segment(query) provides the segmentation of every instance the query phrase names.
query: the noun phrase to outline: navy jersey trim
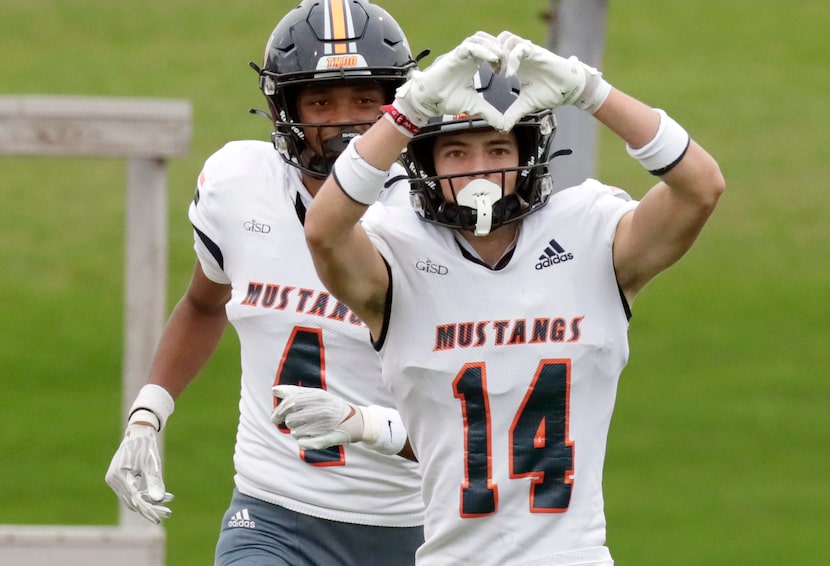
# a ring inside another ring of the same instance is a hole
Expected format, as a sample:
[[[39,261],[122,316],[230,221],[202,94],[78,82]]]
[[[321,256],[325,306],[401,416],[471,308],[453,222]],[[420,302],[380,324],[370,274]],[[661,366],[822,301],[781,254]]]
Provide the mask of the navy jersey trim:
[[[214,242],[194,225],[192,227],[202,242],[217,262],[221,270],[224,270],[224,261],[222,252],[218,245]]]
[[[391,314],[393,290],[393,281],[391,268],[387,261],[381,256],[387,271],[388,280],[388,284],[385,302],[383,320],[381,334],[376,341],[372,336],[372,344],[375,350],[378,351],[383,347],[388,330]]]
[[[514,254],[515,250],[515,246],[511,249],[499,260],[495,266],[491,266],[481,260],[464,248],[460,243],[456,242],[464,258],[468,260],[483,266],[492,271],[499,271],[503,269],[508,265]]]
[[[633,315],[628,302],[621,287],[618,284],[618,289],[622,305],[623,306],[627,321],[630,321]]]
[[[304,226],[306,215],[306,208],[302,202],[301,196],[298,191],[295,201],[295,211],[300,222]]]

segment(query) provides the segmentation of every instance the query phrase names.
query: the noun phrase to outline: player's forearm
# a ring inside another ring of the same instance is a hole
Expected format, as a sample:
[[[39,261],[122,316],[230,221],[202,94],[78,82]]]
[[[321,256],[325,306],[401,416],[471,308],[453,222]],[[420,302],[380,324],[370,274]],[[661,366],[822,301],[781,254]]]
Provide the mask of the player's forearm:
[[[663,120],[674,122],[668,115],[661,116],[655,109],[613,88],[606,101],[594,115],[601,122],[620,137],[635,154],[655,143],[655,149],[643,163],[646,169],[656,168],[658,176],[675,194],[676,198],[692,207],[698,207],[710,213],[724,189],[725,184],[717,162],[687,135],[684,129],[675,122],[670,132],[667,124],[660,124]]]
[[[596,119],[611,130],[632,148],[641,148],[653,139],[659,128],[660,118],[653,108],[638,100],[616,89],[612,88],[604,104],[593,114]]]
[[[350,307],[368,326],[373,334],[377,335],[381,328],[383,307],[388,281],[385,266],[371,242],[359,223],[360,218],[367,208],[350,199],[330,177],[313,201],[307,212],[305,223],[306,241],[320,279],[331,293]]]
[[[370,164],[378,169],[388,170],[399,157],[401,153],[406,147],[411,138],[403,133],[388,120],[384,118],[375,123],[356,143],[359,154]]]
[[[629,219],[624,219],[618,228],[614,248],[614,262],[618,282],[630,302],[648,281],[680,259],[693,244],[713,210],[725,186],[718,164],[705,150],[692,140],[684,128],[665,112],[656,110],[613,88],[607,99],[594,116],[626,142],[629,155],[638,160],[646,170],[659,177],[659,181],[640,199],[640,203]]]
[[[151,368],[149,382],[165,388],[175,400],[204,366],[213,354],[226,328],[227,320],[224,309],[210,312],[200,312],[184,299],[174,309],[161,337]]]
[[[359,223],[368,206],[375,202],[388,177],[388,171],[406,144],[407,137],[399,133],[391,123],[381,119],[339,156],[330,177],[326,180],[307,211],[304,227],[307,244],[322,282],[337,297],[349,306],[369,327],[376,336],[381,327],[388,280],[385,264]]]

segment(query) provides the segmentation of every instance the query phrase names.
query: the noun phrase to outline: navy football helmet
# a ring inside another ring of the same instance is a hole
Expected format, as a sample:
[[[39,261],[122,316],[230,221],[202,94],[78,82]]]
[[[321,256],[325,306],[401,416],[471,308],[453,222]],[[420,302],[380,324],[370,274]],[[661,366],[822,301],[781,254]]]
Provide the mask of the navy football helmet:
[[[335,159],[366,122],[338,123],[342,134],[324,143],[324,155],[317,154],[307,146],[304,130],[325,125],[300,123],[294,103],[298,92],[303,86],[350,81],[375,81],[385,87],[387,104],[393,100],[396,88],[405,82],[408,73],[418,65],[411,55],[409,45],[401,28],[385,10],[366,0],[304,0],[278,23],[268,40],[262,70],[252,64],[259,73],[259,86],[268,101],[274,128],[272,139],[275,147],[287,162],[316,178],[326,178]]]
[[[445,116],[432,118],[413,138],[402,157],[410,175],[411,199],[413,207],[423,220],[456,229],[473,231],[477,235],[483,236],[498,227],[515,221],[544,206],[552,192],[552,181],[548,168],[548,151],[557,127],[552,110],[543,110],[524,116],[511,130],[516,136],[519,152],[519,163],[517,167],[495,171],[472,171],[462,174],[437,176],[432,153],[436,136],[449,132],[456,133],[492,128],[487,122],[475,116]],[[508,80],[503,75],[494,73],[489,64],[483,63],[474,79],[477,91],[500,112],[505,112],[519,94],[518,80]],[[479,211],[474,200],[460,193],[453,183],[455,178],[494,173],[501,173],[500,193],[490,200],[493,209]],[[504,196],[504,185],[507,173],[517,172],[516,187],[514,193]],[[441,180],[448,180],[453,189],[454,200],[446,201],[441,189]],[[484,214],[488,217],[482,230],[481,218]]]

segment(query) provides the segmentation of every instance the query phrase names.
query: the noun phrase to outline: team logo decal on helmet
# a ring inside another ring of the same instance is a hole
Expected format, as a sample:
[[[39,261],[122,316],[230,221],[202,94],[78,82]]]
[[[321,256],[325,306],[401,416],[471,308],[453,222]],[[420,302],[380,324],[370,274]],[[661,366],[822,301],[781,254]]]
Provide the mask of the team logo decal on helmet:
[[[548,153],[556,128],[552,110],[543,110],[524,116],[513,128],[519,151],[519,163],[517,167],[452,175],[437,176],[434,163],[433,150],[436,137],[447,132],[460,133],[490,128],[488,123],[476,116],[448,115],[432,118],[411,141],[402,157],[410,173],[411,197],[413,207],[423,220],[458,229],[471,231],[478,236],[484,236],[494,229],[519,219],[545,205],[552,191],[552,181],[548,167]],[[484,63],[474,78],[474,87],[485,99],[502,112],[506,111],[519,94],[518,80],[508,80],[503,75],[494,73],[489,64]],[[494,174],[502,180],[499,184],[481,179],[468,183],[463,189],[457,189],[459,178]],[[516,186],[513,192],[505,196],[505,185],[508,174],[516,172]],[[442,180],[452,188],[453,200],[445,199],[441,186]]]
[[[304,87],[358,81],[373,81],[384,87],[385,103],[391,102],[396,88],[405,82],[407,75],[418,64],[412,57],[406,37],[397,22],[382,8],[365,0],[304,0],[276,25],[266,45],[263,68],[251,64],[259,74],[259,86],[268,101],[273,128],[272,141],[282,157],[290,164],[317,178],[326,178],[334,161],[350,140],[373,122],[356,122],[331,124],[303,123],[299,120],[295,106],[297,94]],[[322,153],[313,151],[306,142],[309,128],[340,127],[340,134],[323,141]]]
[[[334,0],[324,3],[324,20],[326,24],[325,31],[326,35],[325,40],[331,40],[324,45],[325,50],[324,54],[318,61],[317,70],[328,70],[344,68],[366,67],[367,63],[363,57],[358,51],[356,42],[348,40],[355,37],[354,21],[352,17],[352,12],[347,8],[348,0]]]

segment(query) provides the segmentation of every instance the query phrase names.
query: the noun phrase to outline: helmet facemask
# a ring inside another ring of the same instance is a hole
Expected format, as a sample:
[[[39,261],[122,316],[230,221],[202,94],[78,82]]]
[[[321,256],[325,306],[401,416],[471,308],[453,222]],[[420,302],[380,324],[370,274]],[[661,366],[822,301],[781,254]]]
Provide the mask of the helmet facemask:
[[[371,119],[343,122],[302,122],[296,107],[297,94],[304,86],[294,87],[286,87],[272,97],[280,97],[280,103],[271,103],[274,127],[271,138],[274,146],[285,160],[312,177],[323,179],[328,176],[335,161],[351,140],[369,129],[381,115],[380,110]],[[352,80],[320,82],[317,86],[334,88],[355,84]],[[364,79],[363,83],[379,84],[377,80]],[[383,100],[388,100],[388,95],[384,94]]]
[[[545,163],[441,176],[437,175],[410,180],[410,198],[412,206],[423,220],[451,228],[473,232],[477,236],[485,236],[497,228],[515,221],[545,205],[552,190],[552,182]],[[515,189],[505,195],[510,174],[516,174]],[[453,200],[446,200],[441,183],[448,184]],[[471,175],[475,178],[465,184],[459,183],[460,179],[469,179]],[[485,177],[497,177],[498,182],[488,181]],[[531,188],[531,178],[534,184]]]

